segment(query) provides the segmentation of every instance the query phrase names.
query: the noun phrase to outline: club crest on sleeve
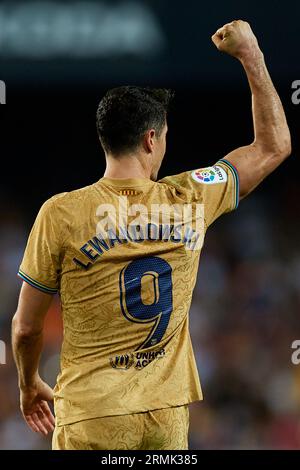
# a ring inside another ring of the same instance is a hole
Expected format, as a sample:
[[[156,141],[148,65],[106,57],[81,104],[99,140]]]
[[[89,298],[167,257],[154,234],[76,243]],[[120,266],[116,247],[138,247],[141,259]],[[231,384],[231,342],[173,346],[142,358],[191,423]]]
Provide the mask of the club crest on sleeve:
[[[192,175],[193,180],[199,183],[208,184],[225,183],[227,180],[227,174],[225,170],[221,167],[217,165],[213,165],[215,166],[195,170],[191,172],[191,177]]]

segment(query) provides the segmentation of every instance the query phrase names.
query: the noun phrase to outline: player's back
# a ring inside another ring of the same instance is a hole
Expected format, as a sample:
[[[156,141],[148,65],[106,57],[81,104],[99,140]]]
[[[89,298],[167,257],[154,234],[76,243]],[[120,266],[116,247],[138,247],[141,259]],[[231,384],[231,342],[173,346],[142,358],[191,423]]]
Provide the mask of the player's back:
[[[194,281],[193,270],[196,266],[198,252],[187,247],[192,238],[190,232],[184,240],[184,232],[178,230],[179,219],[174,225],[174,205],[181,207],[186,201],[175,188],[148,180],[115,181],[104,178],[94,185],[82,190],[66,194],[56,201],[57,217],[65,223],[67,228],[64,259],[62,265],[60,289],[65,325],[65,348],[69,344],[74,346],[66,353],[68,363],[77,364],[85,363],[87,358],[91,361],[114,356],[154,346],[173,333],[185,317],[190,301]]]
[[[218,203],[222,198],[216,183],[209,216],[205,216],[203,207],[208,195],[207,186],[189,172],[157,182],[144,179],[117,180],[104,177],[95,184],[79,190],[55,196],[45,203],[37,219],[28,242],[27,253],[20,270],[22,276],[53,292],[58,288],[61,298],[64,327],[64,337],[61,358],[61,371],[55,391],[56,416],[60,425],[94,417],[127,414],[185,404],[201,398],[201,391],[188,329],[188,313],[197,272],[199,256],[206,227],[218,212],[232,209],[235,201],[232,192],[228,191],[226,208]],[[29,266],[25,259],[33,259],[39,243],[43,245],[42,258]],[[227,178],[225,163],[213,170]],[[235,185],[231,176],[230,186]],[[225,195],[227,184],[222,190]]]

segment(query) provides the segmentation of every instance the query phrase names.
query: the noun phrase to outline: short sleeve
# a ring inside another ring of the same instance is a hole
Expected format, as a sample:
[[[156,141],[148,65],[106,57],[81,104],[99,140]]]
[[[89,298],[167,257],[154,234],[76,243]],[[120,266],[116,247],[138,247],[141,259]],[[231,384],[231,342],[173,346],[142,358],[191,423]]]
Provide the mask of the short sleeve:
[[[55,226],[55,210],[53,201],[50,199],[43,204],[40,210],[30,233],[22,262],[19,269],[18,275],[26,282],[44,292],[50,294],[55,294],[58,289],[58,276],[60,271],[59,260],[59,249],[58,230]]]
[[[204,212],[204,216],[206,228],[212,224],[215,220],[223,214],[231,211],[237,208],[239,200],[239,179],[237,170],[229,161],[222,159],[212,166],[182,173],[178,175],[165,178],[160,182],[169,184],[184,192],[184,191],[189,195],[188,199],[203,204]]]

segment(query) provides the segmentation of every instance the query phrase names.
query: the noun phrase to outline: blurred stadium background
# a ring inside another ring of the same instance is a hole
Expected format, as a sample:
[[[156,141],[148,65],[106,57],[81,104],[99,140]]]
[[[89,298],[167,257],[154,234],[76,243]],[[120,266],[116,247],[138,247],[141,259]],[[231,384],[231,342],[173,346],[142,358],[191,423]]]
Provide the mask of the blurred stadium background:
[[[95,131],[95,113],[98,101],[107,88],[125,83],[175,88],[176,97],[169,121],[169,141],[167,155],[160,176],[179,172],[211,164],[237,146],[249,143],[252,139],[251,104],[247,83],[239,63],[217,52],[210,41],[211,34],[226,22],[239,18],[246,19],[251,23],[263,49],[271,74],[283,100],[293,135],[293,156],[232,214],[216,222],[207,235],[191,312],[191,330],[205,401],[191,407],[190,445],[191,449],[283,449],[300,448],[300,367],[291,363],[291,343],[300,337],[299,161],[299,128],[300,106],[291,104],[292,81],[300,78],[298,42],[299,3],[274,1],[212,2],[151,0],[48,1],[0,2],[0,78],[7,84],[7,106],[1,106],[1,153],[0,310],[0,339],[7,343],[7,365],[0,365],[0,449],[50,449],[50,442],[31,433],[22,420],[18,407],[17,379],[10,348],[10,322],[16,307],[20,283],[16,275],[30,228],[42,203],[53,194],[90,184],[102,177],[104,162]],[[53,386],[57,373],[62,333],[58,298],[48,314],[41,374]]]

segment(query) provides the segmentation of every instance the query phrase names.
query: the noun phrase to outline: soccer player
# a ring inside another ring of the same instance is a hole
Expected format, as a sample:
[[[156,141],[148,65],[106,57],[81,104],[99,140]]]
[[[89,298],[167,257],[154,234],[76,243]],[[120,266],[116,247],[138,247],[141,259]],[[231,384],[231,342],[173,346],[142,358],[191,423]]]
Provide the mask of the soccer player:
[[[218,49],[237,58],[245,69],[252,93],[254,132],[254,141],[249,145],[236,149],[210,167],[186,172],[157,181],[157,175],[166,150],[167,110],[171,95],[169,91],[126,86],[108,91],[100,103],[97,114],[97,125],[107,164],[104,177],[91,186],[52,197],[42,206],[31,232],[19,273],[23,281],[17,311],[13,319],[13,348],[19,376],[21,410],[26,421],[33,431],[46,435],[54,429],[53,449],[186,449],[188,432],[188,404],[203,399],[190,338],[188,317],[204,233],[219,216],[236,208],[239,200],[245,197],[291,153],[290,135],[281,103],[268,73],[261,50],[248,23],[240,20],[225,25],[211,37]],[[38,370],[42,346],[43,325],[52,297],[56,292],[60,294],[64,327],[64,337],[61,355],[61,370],[54,391],[40,378]],[[56,420],[47,403],[54,398]],[[222,120],[227,111],[222,110]]]

